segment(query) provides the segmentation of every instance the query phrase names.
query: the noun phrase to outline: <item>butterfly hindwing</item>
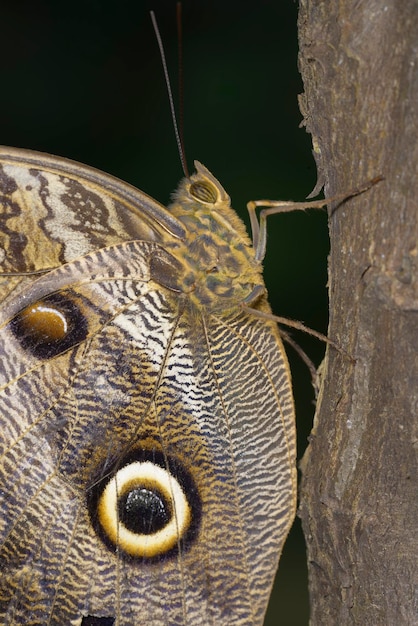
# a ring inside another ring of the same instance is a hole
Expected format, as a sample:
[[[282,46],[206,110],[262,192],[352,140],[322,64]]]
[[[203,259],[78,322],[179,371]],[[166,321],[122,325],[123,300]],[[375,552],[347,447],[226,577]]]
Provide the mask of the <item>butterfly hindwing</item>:
[[[292,396],[287,362],[275,323],[252,316],[238,305],[242,294],[261,284],[257,269],[241,271],[252,249],[226,205],[230,202],[218,182],[203,169],[182,188],[186,208],[202,201],[195,213],[174,206],[173,213],[130,186],[82,165],[35,153],[5,149],[1,152],[3,284],[0,336],[0,502],[2,513],[0,524],[0,616],[3,624],[87,624],[92,615],[120,626],[134,625],[262,624],[279,555],[295,511],[295,446]],[[268,312],[265,295],[259,296],[254,306]]]

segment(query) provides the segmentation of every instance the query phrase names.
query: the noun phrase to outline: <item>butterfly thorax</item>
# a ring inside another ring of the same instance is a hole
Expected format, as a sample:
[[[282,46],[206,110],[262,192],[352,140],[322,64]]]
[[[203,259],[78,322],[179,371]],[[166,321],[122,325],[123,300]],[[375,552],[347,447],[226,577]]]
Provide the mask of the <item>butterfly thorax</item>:
[[[244,224],[231,207],[229,197],[220,184],[202,164],[196,162],[197,173],[183,180],[173,198],[174,202],[169,207],[171,213],[184,224],[187,238],[180,244],[176,243],[176,258],[181,260],[181,279],[182,291],[189,294],[191,302],[199,308],[205,307],[214,310],[230,310],[236,308],[242,302],[252,300],[252,294],[264,292],[261,263],[255,259],[254,250]]]

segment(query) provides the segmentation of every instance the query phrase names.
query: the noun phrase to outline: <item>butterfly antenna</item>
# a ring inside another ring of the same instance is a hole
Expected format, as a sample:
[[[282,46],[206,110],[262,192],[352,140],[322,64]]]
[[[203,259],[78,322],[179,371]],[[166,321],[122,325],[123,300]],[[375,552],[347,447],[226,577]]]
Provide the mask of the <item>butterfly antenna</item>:
[[[173,96],[171,86],[166,60],[162,39],[159,30],[154,12],[152,10],[150,14],[158,45],[165,78],[173,124],[177,144],[181,163],[183,171],[186,177],[189,177],[189,174],[186,162],[183,142],[179,130],[177,122]],[[179,22],[179,15],[181,15],[181,10],[177,9],[177,16]]]
[[[184,128],[184,80],[183,47],[182,15],[182,3],[178,1],[176,6],[177,24],[178,54],[178,87],[179,99],[178,103],[179,105],[178,109],[179,113],[178,120],[179,118],[179,133],[181,149],[184,161],[187,169],[187,161],[185,153]]]

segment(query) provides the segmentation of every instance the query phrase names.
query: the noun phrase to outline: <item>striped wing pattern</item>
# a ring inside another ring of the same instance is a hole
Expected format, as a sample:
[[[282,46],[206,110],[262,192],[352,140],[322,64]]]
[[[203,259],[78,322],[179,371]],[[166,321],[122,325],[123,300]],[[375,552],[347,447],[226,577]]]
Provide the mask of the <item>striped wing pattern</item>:
[[[0,507],[0,621],[6,625],[83,625],[87,617],[108,618],[116,625],[261,625],[284,541],[295,514],[295,441],[293,401],[288,363],[275,323],[255,317],[239,306],[243,293],[261,283],[260,268],[243,269],[241,258],[252,259],[252,247],[218,182],[203,168],[180,188],[180,195],[190,194],[179,207],[179,196],[170,211],[128,185],[92,169],[54,157],[10,149],[0,151],[2,289],[0,319]],[[202,198],[206,212],[208,189],[217,193],[209,218],[200,209],[184,216],[184,207]],[[264,294],[252,306],[269,311]],[[214,258],[226,258],[225,266],[213,265]],[[149,521],[143,528],[138,511]],[[110,532],[115,519],[116,539]],[[168,527],[175,529],[171,542]]]

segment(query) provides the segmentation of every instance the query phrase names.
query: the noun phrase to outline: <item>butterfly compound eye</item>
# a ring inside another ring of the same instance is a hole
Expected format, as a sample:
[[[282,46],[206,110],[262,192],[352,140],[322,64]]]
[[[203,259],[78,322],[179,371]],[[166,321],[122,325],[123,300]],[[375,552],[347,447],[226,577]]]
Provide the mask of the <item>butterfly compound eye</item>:
[[[211,183],[201,181],[192,183],[189,190],[191,196],[195,199],[201,202],[209,204],[215,204],[218,199],[218,194],[216,189]]]
[[[84,316],[76,304],[69,298],[60,294],[53,294],[23,308],[10,322],[11,330],[23,349],[29,352],[34,356],[41,359],[48,359],[58,355],[86,338],[87,334],[87,323]]]

